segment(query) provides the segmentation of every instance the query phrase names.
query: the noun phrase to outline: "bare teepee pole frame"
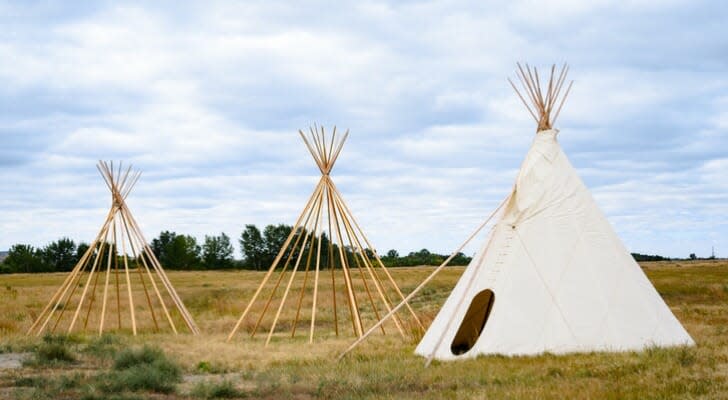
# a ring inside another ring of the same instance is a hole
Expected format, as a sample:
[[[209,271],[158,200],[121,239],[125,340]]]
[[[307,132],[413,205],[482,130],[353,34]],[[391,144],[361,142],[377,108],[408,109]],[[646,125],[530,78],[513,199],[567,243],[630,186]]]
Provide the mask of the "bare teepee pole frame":
[[[562,97],[561,92],[568,73],[568,65],[564,64],[560,71],[556,71],[556,64],[552,65],[550,69],[550,76],[545,88],[542,87],[537,70],[525,63],[525,69],[517,62],[517,76],[527,100],[511,79],[507,79],[524,105],[537,123],[537,133],[551,129],[557,118],[574,82],[570,81]],[[348,347],[337,359],[340,360],[360,344],[372,333],[406,304],[409,308],[408,302],[440,272],[446,267],[449,263],[482,229],[486,227],[497,214],[509,201],[511,196],[508,196],[478,228],[439,266],[418,286],[405,297],[403,301],[394,308]],[[430,364],[434,356],[434,352],[427,358],[426,365]],[[441,344],[442,336],[438,341],[436,348]],[[558,103],[555,113],[551,114]],[[452,317],[448,324],[452,323]]]
[[[124,171],[120,163],[115,170],[113,163],[100,161],[97,167],[112,195],[112,205],[99,233],[28,330],[28,334],[54,333],[62,324],[65,311],[70,305],[74,310],[65,330],[70,333],[80,325],[83,331],[87,330],[91,319],[96,319],[98,334],[103,334],[109,314],[116,314],[117,328],[122,329],[122,320],[128,319],[133,335],[137,334],[140,328],[136,308],[147,309],[151,316],[154,331],[161,331],[155,308],[161,307],[172,331],[177,335],[178,331],[164,295],[171,300],[172,306],[192,334],[199,335],[199,329],[169,281],[159,262],[144,238],[126,203],[126,199],[142,173],[132,171],[131,165]],[[143,294],[135,307],[133,287],[141,286]],[[115,286],[116,310],[110,309],[109,297],[115,297],[109,286]],[[124,278],[120,283],[119,268],[120,261]],[[151,295],[147,283],[151,283]],[[165,289],[164,293],[159,290],[160,286]],[[97,302],[100,295],[100,310]],[[98,282],[103,274],[101,286]],[[116,279],[111,281],[112,273]],[[122,295],[122,285],[125,289]]]
[[[335,335],[339,335],[339,310],[336,297],[343,295],[354,335],[360,338],[364,333],[366,324],[393,310],[393,295],[399,301],[404,300],[404,296],[344,201],[329,174],[341,152],[348,135],[348,131],[338,137],[335,126],[329,137],[324,128],[314,125],[306,135],[303,131],[299,133],[322,175],[307,203],[279,252],[230,333],[228,341],[236,334],[266,289],[269,293],[250,332],[253,337],[264,323],[268,310],[276,303],[274,315],[268,319],[265,345],[270,343],[289,300],[295,312],[291,322],[291,337],[295,337],[297,327],[303,318],[311,317],[307,334],[309,343],[313,342],[317,318],[324,309],[320,300],[322,295],[331,295],[333,310],[327,309],[331,313]],[[399,315],[393,319],[397,331],[404,337],[406,333],[405,325]],[[407,303],[407,310],[418,328],[424,329],[413,309]],[[330,284],[320,277],[323,267],[331,270]],[[310,314],[303,306],[308,290],[313,292],[310,296]],[[338,283],[335,269],[339,270],[343,281]],[[289,296],[291,290],[298,291],[297,295]],[[270,280],[277,270],[278,278]],[[381,332],[386,333],[384,327],[380,326]]]

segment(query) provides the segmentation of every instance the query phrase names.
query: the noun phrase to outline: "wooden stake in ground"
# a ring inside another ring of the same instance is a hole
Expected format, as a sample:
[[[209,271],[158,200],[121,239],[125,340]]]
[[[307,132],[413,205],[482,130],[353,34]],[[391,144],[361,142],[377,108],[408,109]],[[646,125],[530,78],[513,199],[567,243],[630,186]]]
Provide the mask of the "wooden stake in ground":
[[[86,331],[89,327],[100,335],[114,325],[106,323],[108,318],[117,320],[116,329],[121,330],[123,326],[129,326],[134,335],[143,330],[160,331],[160,325],[155,313],[161,308],[173,333],[178,333],[174,320],[182,320],[192,334],[199,335],[199,329],[169,281],[161,265],[144,238],[126,203],[126,199],[140,176],[139,172],[133,173],[131,166],[123,170],[120,162],[117,169],[110,163],[100,161],[97,167],[112,195],[112,205],[99,233],[90,246],[47,304],[30,328],[28,334],[38,335],[55,332],[61,328],[69,333],[79,330]],[[119,264],[123,267],[124,280],[119,280]],[[81,310],[85,307],[82,323],[78,323]],[[151,283],[155,297],[150,294],[147,283]],[[112,265],[114,270],[115,281],[111,283]],[[74,311],[70,315],[65,313],[66,309]],[[127,324],[122,325],[122,320],[128,320]],[[133,273],[138,279],[132,278]]]
[[[267,330],[266,345],[275,337],[276,328],[288,331],[287,336],[295,338],[299,322],[310,327],[304,334],[311,344],[316,332],[327,332],[339,336],[337,298],[342,296],[346,299],[343,313],[348,313],[354,335],[361,338],[368,325],[375,324],[383,313],[392,311],[395,302],[404,301],[404,296],[354,217],[331,179],[330,174],[348,136],[348,131],[338,136],[335,127],[329,136],[323,127],[313,126],[307,133],[299,133],[322,175],[312,194],[289,235],[228,337],[229,341],[244,325],[252,337],[261,329]],[[406,309],[414,329],[423,329],[420,321],[408,303]],[[405,323],[399,315],[393,317],[394,328],[404,337],[406,333]],[[331,280],[318,278],[323,269],[330,269]],[[275,308],[274,314],[267,312]]]

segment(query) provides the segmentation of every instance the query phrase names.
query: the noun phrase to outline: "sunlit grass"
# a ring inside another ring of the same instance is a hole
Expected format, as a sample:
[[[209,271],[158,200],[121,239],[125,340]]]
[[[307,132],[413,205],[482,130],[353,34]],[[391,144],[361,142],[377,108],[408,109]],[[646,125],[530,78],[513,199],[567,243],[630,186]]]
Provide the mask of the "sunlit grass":
[[[595,353],[560,356],[546,354],[534,357],[488,357],[424,366],[422,358],[413,355],[416,339],[412,322],[407,319],[404,340],[392,324],[387,325],[387,335],[376,334],[339,364],[333,360],[353,339],[351,325],[346,314],[340,314],[340,337],[334,336],[332,315],[321,315],[312,346],[308,344],[308,316],[302,318],[295,338],[290,338],[290,322],[282,323],[269,346],[264,346],[267,329],[261,329],[255,338],[250,339],[251,322],[230,342],[225,341],[229,332],[263,275],[258,272],[169,272],[169,276],[203,332],[202,336],[145,333],[133,338],[127,329],[116,335],[101,337],[75,334],[67,349],[75,361],[26,366],[19,370],[0,370],[0,398],[44,398],[40,382],[65,398],[80,398],[94,394],[87,389],[96,379],[86,373],[89,368],[112,371],[115,354],[128,347],[138,349],[145,344],[159,347],[188,377],[168,394],[154,394],[155,398],[211,398],[215,395],[260,398],[410,398],[424,399],[455,398],[584,398],[640,399],[728,398],[728,261],[681,262],[644,263],[645,271],[672,310],[697,342],[697,347],[661,349],[624,353]],[[32,320],[55,288],[64,279],[64,274],[0,275],[0,290],[3,294],[0,310],[0,347],[6,352],[38,352],[44,339],[24,335]],[[425,322],[430,321],[462,272],[462,268],[448,268],[412,303]],[[393,268],[393,275],[405,293],[411,291],[433,268]],[[281,319],[290,321],[295,314],[293,307],[287,307]],[[263,320],[260,328],[268,328],[271,322]],[[374,319],[368,314],[364,319],[369,325]],[[330,299],[321,298],[325,309]],[[129,396],[146,396],[144,391]]]

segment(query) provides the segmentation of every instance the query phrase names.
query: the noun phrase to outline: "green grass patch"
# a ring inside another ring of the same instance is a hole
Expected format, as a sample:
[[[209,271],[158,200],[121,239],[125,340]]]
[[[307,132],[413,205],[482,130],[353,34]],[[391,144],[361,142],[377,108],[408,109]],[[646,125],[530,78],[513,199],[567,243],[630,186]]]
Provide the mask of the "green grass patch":
[[[60,364],[68,364],[75,363],[77,360],[72,347],[76,346],[77,339],[63,335],[45,335],[41,343],[33,349],[34,357],[25,361],[24,365],[33,367],[54,366]]]
[[[122,344],[122,340],[119,336],[112,334],[106,334],[95,338],[88,343],[83,350],[83,352],[92,356],[103,359],[107,359],[111,358],[115,355]]]
[[[161,349],[155,347],[145,346],[138,349],[128,349],[121,352],[114,361],[112,371],[97,376],[98,386],[101,391],[108,394],[128,391],[132,392],[145,391],[168,394],[174,392],[177,384],[181,382],[182,378],[181,368],[167,357]]]
[[[18,387],[23,387],[42,388],[47,386],[49,382],[49,379],[41,376],[25,376],[17,378],[13,383],[13,386]]]
[[[206,399],[224,399],[239,398],[244,396],[244,393],[237,389],[233,382],[227,380],[223,380],[218,382],[212,382],[202,381],[195,385],[191,392],[191,395],[197,398]]]

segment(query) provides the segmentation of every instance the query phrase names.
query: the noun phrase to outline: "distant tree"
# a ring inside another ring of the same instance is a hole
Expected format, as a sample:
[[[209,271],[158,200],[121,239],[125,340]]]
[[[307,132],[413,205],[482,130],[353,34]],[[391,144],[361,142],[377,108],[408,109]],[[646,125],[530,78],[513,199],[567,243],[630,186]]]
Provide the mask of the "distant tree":
[[[402,265],[410,266],[425,265],[437,265],[441,263],[444,259],[440,256],[432,253],[426,249],[422,249],[417,252],[410,252],[405,258],[402,263]]]
[[[241,234],[239,241],[244,262],[247,267],[257,270],[266,268],[267,266],[263,264],[265,257],[266,243],[259,229],[254,225],[245,225],[245,228]]]
[[[9,272],[27,273],[38,272],[44,272],[48,270],[43,258],[33,246],[24,244],[16,244],[11,247],[8,252],[8,255],[4,261],[5,268]]]
[[[65,237],[50,243],[38,252],[41,258],[42,257],[45,264],[50,271],[71,271],[75,265],[77,260],[77,249],[73,240]]]
[[[288,237],[292,231],[292,227],[284,224],[277,225],[268,225],[264,230],[263,235],[265,244],[264,245],[264,258],[262,264],[267,266],[271,265]]]
[[[233,254],[234,250],[229,237],[224,233],[222,233],[218,236],[205,236],[205,241],[202,247],[202,260],[205,268],[209,269],[218,268],[223,269],[230,268],[234,265],[233,260]]]
[[[161,231],[158,238],[154,238],[151,243],[151,247],[153,252],[158,260],[164,264],[164,262],[166,255],[165,253],[174,239],[178,235],[174,232],[166,231]]]
[[[196,269],[200,263],[200,256],[201,248],[194,237],[187,235],[181,235],[174,232],[164,231],[160,233],[159,237],[152,240],[151,247],[153,252],[163,266],[169,269]]]
[[[658,261],[669,260],[669,258],[664,257],[657,255],[649,255],[637,253],[631,253],[631,254],[635,260],[639,262],[644,261]]]
[[[689,258],[692,260],[696,260],[697,258],[695,253],[690,253]]]
[[[393,267],[400,266],[402,261],[397,250],[393,249],[389,249],[383,257],[381,257],[382,262],[388,267]]]
[[[376,253],[375,255],[375,251],[369,248],[364,248],[364,252],[366,256],[367,257],[371,260],[375,260],[377,255]]]
[[[195,269],[200,263],[200,257],[201,247],[197,244],[197,240],[193,237],[188,235],[176,235],[167,246],[165,252],[165,262],[163,265],[173,269]]]
[[[449,265],[454,266],[464,266],[469,264],[472,259],[472,258],[467,256],[463,253],[459,251],[452,259],[449,264]],[[442,256],[437,256],[440,257],[444,257]]]
[[[338,251],[338,246],[331,242],[326,232],[321,232],[319,238],[321,241],[321,267],[328,269],[332,268],[336,268],[335,259],[336,261],[336,255]]]
[[[90,246],[89,244],[82,242],[80,243],[79,243],[76,249],[75,261],[74,264],[78,262],[83,256],[86,252]]]

